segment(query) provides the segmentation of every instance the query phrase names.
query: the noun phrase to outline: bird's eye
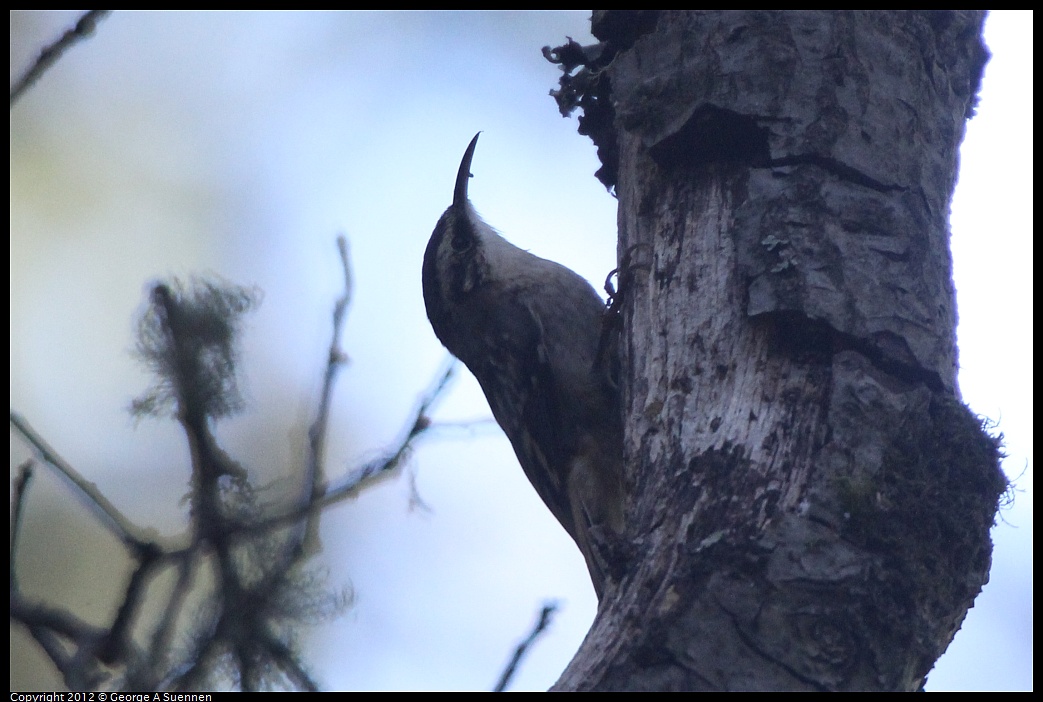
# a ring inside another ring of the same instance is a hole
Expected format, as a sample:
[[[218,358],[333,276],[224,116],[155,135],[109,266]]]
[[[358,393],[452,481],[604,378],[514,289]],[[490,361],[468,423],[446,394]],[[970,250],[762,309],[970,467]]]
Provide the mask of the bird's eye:
[[[472,238],[462,233],[455,233],[451,238],[451,245],[454,251],[459,252],[464,251],[470,247],[472,242]]]

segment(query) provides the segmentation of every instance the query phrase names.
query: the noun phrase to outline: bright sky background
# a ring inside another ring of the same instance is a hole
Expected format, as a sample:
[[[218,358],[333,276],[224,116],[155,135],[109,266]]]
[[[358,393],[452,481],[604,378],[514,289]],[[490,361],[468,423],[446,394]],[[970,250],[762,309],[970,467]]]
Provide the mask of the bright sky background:
[[[575,269],[598,286],[614,265],[615,202],[594,178],[595,150],[546,95],[559,76],[538,49],[571,37],[588,43],[588,11],[534,13],[116,12],[101,23],[94,38],[73,48],[11,112],[11,407],[24,415],[62,454],[137,522],[170,533],[184,529],[187,456],[182,436],[172,422],[133,422],[124,409],[148,382],[132,357],[132,321],[151,279],[208,272],[264,290],[264,303],[247,321],[243,366],[250,411],[218,427],[227,450],[272,478],[296,467],[319,386],[332,305],[340,286],[334,238],[343,231],[350,239],[356,286],[343,346],[352,359],[337,388],[328,468],[340,475],[396,440],[414,403],[446,358],[425,319],[419,267],[432,226],[449,202],[459,157],[474,132],[485,130],[472,167],[471,199],[485,218],[516,244]],[[419,446],[406,471],[323,516],[324,557],[332,586],[353,586],[357,602],[348,613],[313,630],[306,643],[313,674],[326,689],[489,689],[545,600],[558,600],[562,609],[517,676],[513,689],[543,690],[554,682],[585,634],[596,605],[580,554],[529,488],[502,433],[490,426],[444,432]],[[973,410],[998,420],[1007,440],[1006,470],[1019,489],[993,533],[996,546],[991,580],[929,680],[927,689],[1028,690],[1032,685],[1032,13],[995,12],[985,27],[993,58],[986,71],[978,115],[968,126],[952,219],[962,391]],[[25,585],[46,596],[104,611],[123,576],[89,548],[117,550],[88,528],[68,492],[43,477],[32,490],[24,560],[44,573]],[[79,13],[11,12],[12,77]],[[447,421],[489,416],[475,380],[464,372],[435,416]],[[27,669],[25,640],[12,636],[12,681],[45,690],[51,683]],[[430,510],[410,508],[411,480]],[[28,454],[12,440],[12,467]]]

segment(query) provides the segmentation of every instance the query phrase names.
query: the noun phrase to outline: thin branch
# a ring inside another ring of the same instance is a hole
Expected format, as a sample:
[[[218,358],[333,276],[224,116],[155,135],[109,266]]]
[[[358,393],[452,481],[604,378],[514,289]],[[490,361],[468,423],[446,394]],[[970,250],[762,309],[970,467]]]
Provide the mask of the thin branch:
[[[12,498],[12,511],[10,535],[9,563],[10,575],[10,588],[12,592],[17,591],[16,570],[16,559],[18,540],[21,529],[24,505],[29,483],[32,477],[32,471],[33,463],[31,459],[21,463],[14,487],[14,494]]]
[[[80,40],[89,37],[93,32],[97,24],[111,10],[89,10],[79,19],[73,28],[68,30],[57,40],[43,49],[37,58],[10,90],[10,102],[11,108],[25,91],[33,84],[60,58],[64,51]]]
[[[194,691],[202,687],[202,683],[206,680],[217,665],[224,650],[226,642],[218,639],[214,632],[210,632],[205,637],[201,637],[201,646],[185,658],[190,662],[188,666],[171,678],[165,687],[173,691]]]
[[[366,464],[349,475],[346,481],[332,493],[341,495],[354,490],[363,483],[379,475],[395,468],[407,454],[413,440],[429,429],[432,425],[428,412],[446,387],[455,367],[455,363],[449,363],[434,385],[422,399],[417,408],[404,438],[390,453]]]
[[[161,555],[159,546],[150,545],[136,554],[139,563],[128,583],[120,606],[109,632],[98,653],[98,658],[109,665],[124,658],[132,635],[132,624],[146,595],[146,587],[153,569]]]
[[[309,429],[309,457],[301,502],[302,506],[307,505],[322,497],[326,491],[324,457],[330,407],[334,383],[339,372],[347,361],[347,357],[341,348],[340,343],[344,320],[351,301],[353,285],[346,237],[341,235],[336,238],[341,263],[344,285],[343,295],[335,302],[332,318],[332,331],[327,361],[316,419]],[[310,512],[303,534],[303,544],[316,543],[317,512]]]
[[[433,426],[428,414],[448,385],[456,366],[454,358],[448,362],[445,369],[420,401],[403,440],[388,452],[353,471],[337,486],[327,491],[319,498],[306,504],[295,507],[286,512],[245,524],[228,523],[226,534],[231,538],[251,536],[261,532],[289,526],[312,513],[357,495],[365,485],[389,473],[399,466],[407,455],[414,441]],[[163,558],[176,559],[185,557],[195,546],[166,552]]]
[[[286,676],[304,691],[315,692],[319,691],[318,685],[303,668],[293,653],[283,642],[271,637],[267,637],[265,642],[268,652]]]
[[[535,625],[526,638],[517,647],[509,663],[493,691],[498,692],[503,692],[515,673],[518,666],[525,654],[545,629],[549,626],[558,607],[557,602],[545,602]]]
[[[106,525],[121,541],[135,548],[142,548],[150,541],[143,536],[143,531],[128,519],[99,491],[95,485],[84,478],[51,447],[31,426],[25,419],[15,412],[10,411],[10,424],[34,450],[42,461],[54,468],[74,485],[92,508],[101,517],[100,521]]]
[[[23,625],[46,653],[62,676],[67,686],[74,690],[95,689],[108,675],[102,668],[94,663],[94,653],[107,632],[84,621],[64,611],[38,604],[31,604],[12,591],[10,603],[10,619]],[[140,655],[140,651],[135,650],[134,655]],[[71,642],[72,650],[68,650]]]
[[[310,506],[310,508],[324,507],[356,494],[363,485],[395,469],[406,457],[414,441],[433,426],[429,415],[430,411],[440,398],[447,387],[456,367],[456,359],[450,359],[434,383],[422,397],[414,413],[404,437],[396,447],[381,457],[367,463],[354,471],[340,484]]]
[[[30,628],[40,627],[82,645],[86,643],[98,643],[108,633],[106,629],[93,626],[65,611],[39,604],[32,604],[18,594],[12,594],[10,601],[10,618]]]
[[[31,635],[37,642],[53,663],[57,671],[61,674],[66,686],[71,690],[93,690],[109,676],[104,672],[96,666],[85,666],[82,661],[83,657],[83,648],[76,649],[71,653],[67,652],[64,639],[57,633],[43,626],[35,625],[28,625],[27,627]]]
[[[236,668],[239,673],[240,690],[245,693],[256,692],[260,691],[261,667],[255,659],[254,647],[251,642],[245,640],[232,647],[232,656],[237,662]]]
[[[173,644],[179,618],[191,589],[200,560],[195,553],[190,553],[188,557],[182,559],[178,566],[178,577],[168,603],[164,610],[162,619],[155,629],[148,649],[149,658],[144,669],[144,675],[151,675],[153,671],[167,670],[165,659],[174,648]],[[152,680],[147,686],[135,686],[135,689],[153,689]]]
[[[318,411],[314,422],[309,429],[310,455],[308,468],[310,481],[313,485],[313,490],[320,491],[323,478],[323,456],[328,425],[329,410],[334,382],[339,371],[348,360],[340,346],[340,338],[346,311],[350,303],[352,291],[352,279],[346,238],[342,235],[337,237],[337,244],[342,266],[344,285],[344,292],[334,305],[332,333]],[[312,500],[319,493],[312,492]]]

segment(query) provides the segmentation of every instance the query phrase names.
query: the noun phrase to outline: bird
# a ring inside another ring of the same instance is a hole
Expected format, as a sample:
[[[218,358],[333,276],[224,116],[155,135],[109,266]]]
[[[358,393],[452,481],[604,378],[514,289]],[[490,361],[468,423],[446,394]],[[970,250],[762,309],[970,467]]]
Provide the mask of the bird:
[[[469,143],[458,169],[452,203],[439,219],[428,242],[422,265],[422,286],[427,314],[435,335],[476,377],[487,399],[493,415],[511,443],[523,471],[545,505],[580,548],[600,601],[610,580],[624,527],[623,427],[619,389],[617,344],[606,344],[606,305],[591,285],[573,270],[512,245],[480,217],[468,198],[469,172],[480,131]]]

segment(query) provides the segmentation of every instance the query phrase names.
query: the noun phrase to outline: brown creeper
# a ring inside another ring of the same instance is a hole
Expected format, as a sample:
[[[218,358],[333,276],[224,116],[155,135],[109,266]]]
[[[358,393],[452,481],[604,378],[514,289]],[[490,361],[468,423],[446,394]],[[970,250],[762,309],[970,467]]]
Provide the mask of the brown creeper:
[[[467,191],[477,134],[466,149],[457,175],[453,203],[440,218],[426,247],[422,275],[423,292],[429,320],[438,339],[472,371],[483,389],[495,418],[506,434],[529,481],[555,517],[576,542],[584,556],[599,598],[605,589],[609,559],[606,542],[623,532],[622,424],[615,358],[606,359],[601,344],[605,305],[589,283],[568,268],[536,256],[509,243],[481,219],[468,200]]]

